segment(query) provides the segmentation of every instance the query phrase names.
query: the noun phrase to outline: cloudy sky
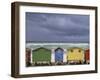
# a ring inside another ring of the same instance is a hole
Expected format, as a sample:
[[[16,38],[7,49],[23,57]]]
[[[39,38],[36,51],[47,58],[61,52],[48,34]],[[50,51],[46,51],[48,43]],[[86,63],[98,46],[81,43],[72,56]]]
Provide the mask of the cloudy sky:
[[[44,13],[36,13],[26,12],[26,39],[27,43],[29,41],[39,41],[44,42],[42,41],[52,42],[56,42],[54,41],[61,42],[76,43],[89,43],[89,15],[83,15],[67,14],[60,14]]]

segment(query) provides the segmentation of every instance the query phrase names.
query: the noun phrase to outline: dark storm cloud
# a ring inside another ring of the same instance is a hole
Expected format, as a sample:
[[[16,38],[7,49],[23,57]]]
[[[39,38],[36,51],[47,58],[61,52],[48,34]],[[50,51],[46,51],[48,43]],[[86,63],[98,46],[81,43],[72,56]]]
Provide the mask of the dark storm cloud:
[[[27,11],[26,16],[26,41],[50,41],[48,42],[53,41],[57,41],[72,42],[72,43],[75,42],[89,42],[89,15],[78,15],[72,14],[74,15],[70,14],[54,14],[46,13],[48,14],[44,13],[28,13]]]

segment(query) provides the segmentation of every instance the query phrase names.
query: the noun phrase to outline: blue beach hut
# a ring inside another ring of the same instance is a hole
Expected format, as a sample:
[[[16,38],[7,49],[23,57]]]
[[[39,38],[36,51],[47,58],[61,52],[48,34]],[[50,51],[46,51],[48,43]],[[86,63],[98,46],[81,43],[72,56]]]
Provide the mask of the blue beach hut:
[[[64,52],[62,48],[57,48],[55,51],[55,62],[63,62],[63,54]]]

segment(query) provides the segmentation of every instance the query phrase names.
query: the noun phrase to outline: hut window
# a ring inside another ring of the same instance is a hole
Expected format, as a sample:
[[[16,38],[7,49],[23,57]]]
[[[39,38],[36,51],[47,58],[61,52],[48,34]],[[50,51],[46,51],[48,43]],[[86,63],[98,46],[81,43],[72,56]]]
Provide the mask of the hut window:
[[[70,51],[73,52],[72,48]]]
[[[81,52],[81,50],[78,51]]]

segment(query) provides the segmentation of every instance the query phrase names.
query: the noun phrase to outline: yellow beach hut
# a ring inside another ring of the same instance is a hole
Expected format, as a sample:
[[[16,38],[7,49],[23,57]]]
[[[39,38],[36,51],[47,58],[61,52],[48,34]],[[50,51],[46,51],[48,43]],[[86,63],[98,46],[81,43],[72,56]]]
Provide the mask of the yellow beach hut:
[[[72,63],[76,64],[77,63],[83,63],[84,61],[84,50],[81,48],[75,47],[71,47],[73,48],[69,48],[67,52],[67,60],[68,64]]]

